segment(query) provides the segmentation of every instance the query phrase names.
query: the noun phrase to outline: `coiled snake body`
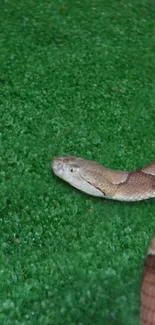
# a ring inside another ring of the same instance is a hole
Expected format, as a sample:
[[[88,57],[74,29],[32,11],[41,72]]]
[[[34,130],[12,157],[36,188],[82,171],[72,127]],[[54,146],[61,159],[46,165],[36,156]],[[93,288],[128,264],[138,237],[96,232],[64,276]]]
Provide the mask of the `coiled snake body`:
[[[139,201],[152,198],[155,198],[155,161],[154,161],[142,168],[134,171],[123,171],[113,170],[105,167],[96,162],[73,156],[61,156],[63,157],[58,157],[53,160],[51,167],[54,173],[59,177],[78,189],[88,194],[104,198],[122,201]],[[145,260],[141,291],[141,306],[140,325],[155,325],[155,235],[148,251],[148,254]]]

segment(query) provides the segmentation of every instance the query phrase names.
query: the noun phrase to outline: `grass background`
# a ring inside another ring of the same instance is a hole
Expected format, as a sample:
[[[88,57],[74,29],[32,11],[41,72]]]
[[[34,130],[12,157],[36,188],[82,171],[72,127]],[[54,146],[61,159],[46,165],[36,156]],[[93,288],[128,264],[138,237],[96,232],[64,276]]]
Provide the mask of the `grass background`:
[[[155,6],[153,1],[143,0],[118,1],[114,0],[69,1],[29,0],[24,1],[8,0],[0,2],[0,92],[1,148],[0,257],[0,324],[11,325],[36,325],[87,325],[91,324],[118,325],[139,325],[140,290],[144,258],[149,244],[154,232],[155,220],[154,200],[131,204],[116,202],[90,197],[75,190],[52,175],[50,171],[50,163],[54,156],[72,154],[95,160],[115,169],[136,169],[155,159],[155,70],[154,66],[155,50]]]

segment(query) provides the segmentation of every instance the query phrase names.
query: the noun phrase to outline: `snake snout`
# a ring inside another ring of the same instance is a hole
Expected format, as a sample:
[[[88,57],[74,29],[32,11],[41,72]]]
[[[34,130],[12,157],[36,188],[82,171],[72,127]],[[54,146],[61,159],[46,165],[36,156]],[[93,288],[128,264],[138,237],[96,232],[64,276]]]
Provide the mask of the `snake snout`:
[[[58,166],[58,162],[57,159],[54,159],[51,163],[51,168],[54,172],[55,168],[56,170]]]
[[[60,175],[63,171],[63,163],[61,159],[57,158],[56,158],[52,161],[51,166],[51,168],[56,175]]]

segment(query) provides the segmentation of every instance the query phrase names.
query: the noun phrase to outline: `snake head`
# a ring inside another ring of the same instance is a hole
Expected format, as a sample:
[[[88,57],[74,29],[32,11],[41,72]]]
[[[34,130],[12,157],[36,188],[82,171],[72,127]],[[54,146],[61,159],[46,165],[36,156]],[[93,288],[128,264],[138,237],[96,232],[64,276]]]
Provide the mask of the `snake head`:
[[[55,175],[62,179],[74,187],[90,195],[103,197],[104,195],[91,181],[90,177],[88,177],[88,170],[87,166],[88,162],[84,159],[73,156],[62,156],[60,157],[56,157],[53,161],[51,165],[51,167]],[[93,176],[92,179],[94,178]]]
[[[63,156],[59,157],[56,157],[53,161],[51,165],[51,167],[55,175],[56,175],[60,178],[66,181],[71,180],[76,178],[76,181],[79,177],[79,167],[77,163],[76,162],[76,157],[72,156]]]

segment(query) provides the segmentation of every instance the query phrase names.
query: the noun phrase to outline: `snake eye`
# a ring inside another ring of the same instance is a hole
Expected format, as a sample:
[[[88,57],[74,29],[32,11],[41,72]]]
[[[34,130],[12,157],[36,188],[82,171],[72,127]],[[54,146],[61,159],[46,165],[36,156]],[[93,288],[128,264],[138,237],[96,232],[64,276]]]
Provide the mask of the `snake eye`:
[[[72,173],[76,172],[78,168],[78,165],[74,164],[71,166],[70,165],[69,171]]]

